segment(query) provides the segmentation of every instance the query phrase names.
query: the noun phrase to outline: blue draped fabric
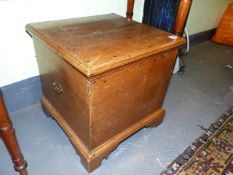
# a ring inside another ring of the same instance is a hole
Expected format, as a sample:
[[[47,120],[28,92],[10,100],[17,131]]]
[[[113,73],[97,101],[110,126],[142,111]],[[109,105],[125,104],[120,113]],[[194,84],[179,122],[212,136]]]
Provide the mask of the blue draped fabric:
[[[179,4],[179,0],[145,0],[144,7],[143,22],[144,24],[148,24],[152,26],[156,27],[169,32],[173,32],[174,30],[174,28],[175,20]]]

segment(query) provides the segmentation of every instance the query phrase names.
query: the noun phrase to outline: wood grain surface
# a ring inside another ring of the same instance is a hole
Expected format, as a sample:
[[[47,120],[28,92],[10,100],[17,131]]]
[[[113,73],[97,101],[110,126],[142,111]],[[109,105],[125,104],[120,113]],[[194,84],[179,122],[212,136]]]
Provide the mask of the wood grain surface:
[[[117,147],[122,141],[143,127],[154,126],[160,123],[163,119],[165,112],[162,106],[172,72],[178,49],[181,45],[185,43],[185,40],[172,34],[141,24],[134,22],[129,22],[124,18],[113,14],[101,16],[45,22],[27,25],[26,30],[32,37],[36,54],[42,85],[43,92],[42,103],[45,108],[56,120],[64,130],[81,158],[81,162],[89,172],[101,165],[102,159],[107,157],[111,151]]]
[[[52,52],[43,44],[36,39],[34,41],[37,58],[42,86],[43,93],[59,112],[60,114],[64,116],[67,122],[88,148],[90,145],[90,130],[89,125],[90,121],[89,116],[90,110],[89,112],[88,85],[88,81],[80,72],[75,70],[72,66],[68,64],[62,59],[58,56]],[[53,82],[59,83],[63,90],[62,94],[58,94],[54,89]]]
[[[88,77],[107,71],[145,57],[154,54],[177,47],[185,43],[184,39],[179,37],[175,39],[168,38],[174,34],[171,34],[150,26],[138,23],[134,21],[130,21],[120,16],[113,14],[105,15],[71,19],[28,24],[26,27],[27,32],[43,40],[47,45],[64,59]]]
[[[171,75],[177,52],[176,50],[171,50],[171,51],[151,56],[143,59],[132,64],[128,65],[97,78],[92,81],[91,88],[91,95],[90,97],[92,129],[92,149],[93,149],[124,130],[128,127],[157,110],[161,108]]]

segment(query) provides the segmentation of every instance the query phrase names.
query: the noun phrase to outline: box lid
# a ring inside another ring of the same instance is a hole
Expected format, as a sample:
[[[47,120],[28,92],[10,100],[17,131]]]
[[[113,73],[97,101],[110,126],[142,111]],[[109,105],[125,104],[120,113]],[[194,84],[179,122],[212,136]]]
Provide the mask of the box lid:
[[[113,14],[107,14],[109,15],[104,15],[88,17],[51,21],[27,24],[26,27],[26,31],[33,37],[39,38],[44,43],[63,59],[71,64],[85,75],[88,77],[99,74],[117,67],[130,63],[147,56],[184,45],[185,40],[170,33],[133,21],[129,22],[126,18]]]

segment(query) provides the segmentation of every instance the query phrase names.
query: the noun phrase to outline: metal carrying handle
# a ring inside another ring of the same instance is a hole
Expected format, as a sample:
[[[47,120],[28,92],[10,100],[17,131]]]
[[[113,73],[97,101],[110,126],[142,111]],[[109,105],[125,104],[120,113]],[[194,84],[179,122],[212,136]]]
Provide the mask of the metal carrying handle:
[[[63,89],[61,85],[57,82],[56,81],[52,83],[53,87],[53,88],[58,95],[59,95],[63,93]]]

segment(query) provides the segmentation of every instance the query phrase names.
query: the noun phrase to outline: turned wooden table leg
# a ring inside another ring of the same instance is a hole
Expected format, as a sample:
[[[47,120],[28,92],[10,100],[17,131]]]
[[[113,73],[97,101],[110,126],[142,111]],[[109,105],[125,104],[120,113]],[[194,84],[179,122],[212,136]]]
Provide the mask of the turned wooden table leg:
[[[3,141],[5,144],[9,153],[10,153],[12,160],[14,164],[15,171],[19,172],[20,174],[21,175],[28,175],[26,168],[27,166],[27,162],[25,161],[21,152],[20,149],[14,130],[12,126],[12,123],[10,119],[6,110],[6,108],[1,95],[0,93],[0,136],[2,137]]]

